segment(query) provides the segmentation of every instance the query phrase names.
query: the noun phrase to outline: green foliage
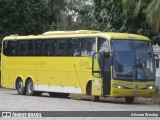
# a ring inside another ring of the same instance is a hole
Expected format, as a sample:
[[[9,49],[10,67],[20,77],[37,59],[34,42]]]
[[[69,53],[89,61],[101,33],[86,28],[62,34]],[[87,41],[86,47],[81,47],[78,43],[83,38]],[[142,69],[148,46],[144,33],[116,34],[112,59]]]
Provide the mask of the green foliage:
[[[65,16],[62,16],[62,12],[65,8],[66,7],[66,3],[65,0],[48,0],[48,7],[49,7],[51,11],[50,12],[49,20],[48,21],[49,25],[49,29],[52,30],[58,30],[59,29],[61,24],[61,19]]]
[[[139,33],[147,36],[151,38],[152,39],[152,43],[155,44],[157,43],[160,44],[159,34],[160,30],[160,13],[159,15],[160,7],[160,1],[158,0],[122,0],[122,3],[130,9],[131,6],[134,6],[134,15],[131,17],[137,19],[141,21],[141,25],[143,26],[139,26],[138,30],[136,31]],[[143,15],[143,19],[139,19],[139,15],[140,16]]]
[[[52,10],[51,22],[50,26],[50,30],[69,30],[86,29],[94,29],[91,27],[92,21],[92,17],[93,9],[92,0],[66,0],[68,1],[64,0],[60,1],[59,2],[55,0],[49,0],[49,3]],[[53,18],[55,19],[52,19]]]
[[[142,12],[139,12],[136,17],[134,17],[136,4],[134,3],[131,4],[131,1],[129,7],[126,5],[122,4],[122,1],[120,0],[98,0],[100,1],[94,0],[95,4],[95,8],[94,12],[96,23],[97,21],[98,29],[100,30],[118,32],[123,32],[139,34],[147,36],[151,38],[154,34],[154,33],[151,28],[146,21],[145,13],[140,9],[137,8],[137,9]],[[144,4],[144,5],[140,7],[144,8],[148,5]]]
[[[93,24],[93,13],[94,9],[93,2],[92,0],[76,0],[78,1],[69,0],[68,4],[67,6],[69,11],[72,11],[72,13],[71,13],[73,21],[72,22],[73,24],[71,29],[94,29]]]
[[[33,34],[39,34],[43,32],[47,29],[47,23],[49,12],[49,8],[48,8],[46,0],[1,0],[0,3],[0,34],[0,39],[7,35],[14,34],[24,35]]]
[[[159,15],[160,9],[160,0],[152,0],[152,1],[147,7],[146,13],[147,21],[151,26],[153,30],[157,33],[159,33],[160,31],[160,13]]]
[[[94,13],[95,17],[98,27],[98,29],[108,31],[123,31],[125,29],[125,25],[127,21],[126,19],[125,21],[125,12],[123,12],[123,7],[121,3],[116,0],[108,0],[110,1],[104,0],[94,0],[95,6],[95,8]]]

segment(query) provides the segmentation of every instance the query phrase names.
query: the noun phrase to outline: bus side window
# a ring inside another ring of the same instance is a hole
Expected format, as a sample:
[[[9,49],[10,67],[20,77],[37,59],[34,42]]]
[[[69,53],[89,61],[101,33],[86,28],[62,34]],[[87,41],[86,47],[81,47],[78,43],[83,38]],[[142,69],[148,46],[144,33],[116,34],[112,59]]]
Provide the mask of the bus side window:
[[[89,56],[93,55],[94,52],[95,54],[96,50],[96,39],[94,38],[81,38],[82,42],[81,47],[82,45],[82,56]]]
[[[17,41],[18,43],[18,49],[17,54],[18,56],[22,56],[27,55],[27,41]]]
[[[17,42],[15,41],[4,41],[3,46],[3,51],[4,55],[11,56],[15,56],[16,54],[16,49],[17,47],[16,46]]]
[[[9,46],[9,41],[4,41],[3,44],[3,54],[6,55],[10,55],[11,54],[11,50],[9,49],[10,47],[9,48],[10,44]]]
[[[68,56],[80,56],[81,54],[81,46],[80,39],[79,41],[77,37],[76,39],[72,38],[74,39],[69,40],[68,45]]]
[[[57,51],[56,52],[58,56],[67,56],[67,40],[65,39],[63,40],[57,40],[58,45],[57,46]]]
[[[41,56],[42,54],[42,41],[40,40],[35,40],[34,43],[35,48],[34,46],[35,57],[36,56]]]
[[[56,40],[50,40],[50,56],[54,56],[55,55],[55,51],[57,46],[57,44]]]
[[[108,47],[109,49],[108,45],[108,41],[106,39],[102,38],[98,38],[98,52],[108,52],[109,51]]]
[[[44,40],[43,43],[43,48],[42,55],[47,56],[51,55],[50,54],[50,41],[48,40]]]
[[[27,49],[28,53],[28,56],[33,56],[34,54],[34,42],[33,41],[29,41],[28,46],[28,51]]]

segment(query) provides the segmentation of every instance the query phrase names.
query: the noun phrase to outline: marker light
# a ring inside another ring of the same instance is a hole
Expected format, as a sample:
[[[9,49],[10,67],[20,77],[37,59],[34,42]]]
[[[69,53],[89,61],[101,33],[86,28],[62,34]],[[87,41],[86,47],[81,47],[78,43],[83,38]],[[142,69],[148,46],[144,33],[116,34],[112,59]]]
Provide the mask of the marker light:
[[[148,84],[147,89],[154,89],[156,87],[153,85],[149,85]]]
[[[114,88],[125,89],[125,87],[121,85],[113,84],[113,86]]]

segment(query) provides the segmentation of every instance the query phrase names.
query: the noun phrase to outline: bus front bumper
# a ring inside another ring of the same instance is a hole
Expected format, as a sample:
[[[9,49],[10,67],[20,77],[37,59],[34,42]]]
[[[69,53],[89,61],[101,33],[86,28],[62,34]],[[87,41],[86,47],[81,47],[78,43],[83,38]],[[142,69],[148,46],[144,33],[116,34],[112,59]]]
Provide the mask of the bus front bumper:
[[[132,97],[152,97],[153,96],[155,92],[155,88],[151,89],[125,89],[117,88],[113,88],[111,91],[111,96],[114,97],[129,97],[127,96]]]

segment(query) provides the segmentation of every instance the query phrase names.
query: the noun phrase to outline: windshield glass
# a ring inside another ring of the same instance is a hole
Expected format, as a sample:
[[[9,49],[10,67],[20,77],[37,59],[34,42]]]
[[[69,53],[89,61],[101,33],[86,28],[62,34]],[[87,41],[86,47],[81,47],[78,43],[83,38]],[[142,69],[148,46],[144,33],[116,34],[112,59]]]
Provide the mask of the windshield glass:
[[[129,80],[141,80],[139,81],[148,80],[154,80],[155,78],[155,74],[154,76],[155,71],[154,64],[153,53],[150,42],[148,41],[142,41],[124,40],[112,40],[113,54],[114,59],[113,66],[113,75],[114,79]]]

